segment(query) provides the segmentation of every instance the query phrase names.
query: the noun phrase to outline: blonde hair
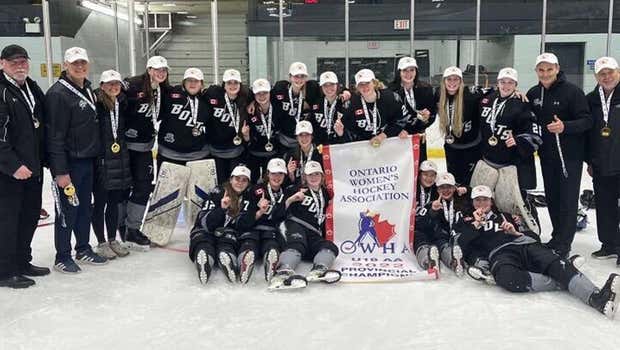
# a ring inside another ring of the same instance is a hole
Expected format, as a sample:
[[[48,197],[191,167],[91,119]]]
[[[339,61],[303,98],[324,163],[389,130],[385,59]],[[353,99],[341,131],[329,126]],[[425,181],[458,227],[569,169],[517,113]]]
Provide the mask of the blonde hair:
[[[461,137],[463,129],[464,92],[465,88],[462,78],[460,85],[455,95],[453,103],[454,103],[454,119],[452,122],[452,134],[457,137]],[[445,83],[445,79],[442,79],[440,85],[440,94],[438,110],[440,131],[445,138],[449,129],[449,120],[448,111],[446,107],[448,100],[448,95]]]
[[[384,84],[380,81],[377,79],[373,79],[372,82],[373,86],[375,90],[381,90],[386,88]]]

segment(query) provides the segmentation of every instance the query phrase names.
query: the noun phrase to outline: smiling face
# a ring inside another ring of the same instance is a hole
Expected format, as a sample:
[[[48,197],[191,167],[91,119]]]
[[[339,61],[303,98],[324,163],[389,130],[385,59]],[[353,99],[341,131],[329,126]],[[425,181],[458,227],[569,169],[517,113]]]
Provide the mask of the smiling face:
[[[499,80],[498,81],[498,86],[500,93],[501,97],[507,97],[511,95],[516,91],[517,83],[513,80],[509,78],[503,78]]]
[[[417,69],[414,67],[410,67],[399,71],[401,72],[400,73],[400,77],[402,81],[409,84],[414,82],[414,80],[417,74]]]
[[[435,182],[436,178],[437,175],[435,171],[422,171],[421,174],[420,180],[423,187],[427,188],[432,186]]]
[[[268,175],[269,183],[271,186],[273,190],[279,190],[283,182],[285,177],[285,173],[269,173]]]
[[[109,81],[111,82],[102,83],[100,86],[104,93],[109,96],[112,97],[116,97],[120,94],[121,90],[121,82],[119,81]]]
[[[294,88],[295,88],[298,90],[302,89],[306,82],[307,78],[307,76],[302,74],[297,74],[299,75],[290,76],[290,81]]]
[[[557,78],[560,68],[558,64],[554,64],[546,62],[542,62],[537,65],[535,69],[538,79],[543,86],[547,88],[553,84]]]
[[[6,59],[1,60],[2,64],[3,71],[10,77],[18,82],[24,82],[29,73],[29,59],[22,57],[9,60],[4,60]]]
[[[297,139],[300,146],[303,147],[307,147],[311,145],[312,141],[312,134],[303,132],[305,133],[303,133],[297,135]]]
[[[611,91],[617,86],[620,81],[620,71],[616,69],[605,68],[600,71],[596,76],[597,81],[600,86],[606,91]]]
[[[324,83],[321,88],[324,95],[328,98],[332,98],[336,96],[338,87],[337,84],[331,83]]]
[[[364,82],[357,84],[357,89],[363,98],[366,99],[370,98],[374,96],[374,87],[372,83],[373,82]]]
[[[245,176],[232,176],[230,179],[230,183],[234,191],[238,193],[239,194],[246,190],[249,184],[249,179]]]
[[[324,175],[320,172],[316,172],[305,176],[308,186],[315,190],[319,188],[321,184],[323,176]]]
[[[160,68],[156,69],[154,68],[148,68],[148,70],[147,70],[151,80],[151,82],[159,84],[163,83],[167,78],[168,76],[168,69],[166,68]]]
[[[444,79],[444,83],[447,91],[449,95],[455,95],[458,91],[461,85],[462,81],[462,79],[457,75],[451,75],[445,78]]]
[[[238,81],[234,80],[230,80],[226,82],[225,81],[224,88],[226,92],[229,96],[235,96],[239,93],[241,84]]]
[[[481,209],[484,213],[488,213],[491,209],[492,203],[492,199],[488,197],[482,197],[482,196],[473,199],[473,205],[476,210]]]
[[[65,67],[68,75],[74,79],[79,80],[83,80],[87,78],[89,73],[89,63],[85,60],[79,60],[75,61],[71,63],[65,62]]]
[[[268,92],[259,92],[254,95],[256,102],[257,102],[262,105],[263,104],[268,103],[270,100],[270,93]]]
[[[202,89],[203,85],[202,81],[192,78],[188,78],[183,81],[183,85],[186,91],[191,95],[195,95],[199,93]]]
[[[442,199],[451,200],[455,192],[456,188],[455,186],[446,184],[447,185],[442,185],[438,187],[438,192]]]

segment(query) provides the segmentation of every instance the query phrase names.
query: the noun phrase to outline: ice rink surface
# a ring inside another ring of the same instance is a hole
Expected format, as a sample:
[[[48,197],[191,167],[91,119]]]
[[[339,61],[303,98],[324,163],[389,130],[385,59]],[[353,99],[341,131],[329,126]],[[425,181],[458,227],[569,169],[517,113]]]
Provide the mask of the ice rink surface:
[[[187,246],[189,227],[177,227],[169,249],[154,248],[148,253],[133,252],[126,258],[118,258],[104,266],[83,266],[83,273],[76,275],[64,275],[53,271],[50,276],[36,279],[36,286],[23,290],[0,289],[0,350],[29,349],[346,349],[620,349],[620,315],[614,320],[610,320],[566,292],[512,294],[465,277],[460,280],[445,268],[439,281],[363,284],[309,285],[308,289],[289,292],[268,292],[259,266],[248,285],[231,285],[217,269],[206,287],[199,285],[193,265],[184,251]],[[600,287],[611,272],[619,272],[614,260],[595,260],[588,257],[599,248],[594,213],[592,209],[588,212],[590,226],[576,235],[573,252],[589,258],[582,271]],[[54,259],[53,226],[37,229],[33,244],[34,264],[51,267]],[[546,209],[539,208],[544,233],[543,242],[548,240],[551,227]],[[45,209],[53,213],[49,184],[45,184]],[[591,188],[591,178],[584,172],[582,188]],[[441,168],[445,169],[444,160],[437,160]],[[93,234],[90,244],[95,245],[96,240]],[[305,264],[302,273],[310,268]]]

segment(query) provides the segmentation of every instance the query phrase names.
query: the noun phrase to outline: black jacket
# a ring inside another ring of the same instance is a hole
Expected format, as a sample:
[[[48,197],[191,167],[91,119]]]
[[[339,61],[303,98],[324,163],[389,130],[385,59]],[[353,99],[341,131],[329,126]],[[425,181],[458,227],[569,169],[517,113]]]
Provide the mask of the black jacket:
[[[583,161],[585,156],[585,135],[592,125],[592,119],[587,101],[581,89],[566,80],[564,73],[560,72],[555,82],[546,90],[540,83],[529,90],[527,95],[533,110],[537,117],[537,122],[541,126],[543,143],[539,151],[539,155],[542,161],[559,160],[559,155],[554,134],[547,131],[547,125],[553,121],[555,115],[564,122],[565,130],[559,135],[563,156],[565,160]],[[544,89],[544,96],[540,95]]]
[[[238,220],[237,229],[243,232],[245,232],[255,228],[258,226],[264,226],[274,228],[275,230],[279,230],[279,225],[283,222],[286,217],[285,196],[285,191],[282,187],[279,192],[272,191],[274,195],[273,199],[271,198],[266,184],[261,184],[256,186],[249,192],[249,204],[247,208],[242,211]],[[271,202],[267,212],[261,216],[257,221],[256,214],[258,211],[258,203],[263,197]]]
[[[226,102],[225,98],[226,92],[222,86],[218,85],[211,85],[208,89],[204,91],[201,102],[208,106],[208,116],[207,128],[209,135],[209,143],[213,153],[220,151],[229,152],[233,154],[242,153],[244,145],[236,145],[232,142],[236,136],[242,137],[242,128],[247,119],[247,113],[246,108],[248,103],[249,93],[246,87],[242,87],[236,99],[230,101],[231,107],[239,112],[239,121],[238,130],[235,130],[235,121],[226,106]],[[214,154],[218,157],[222,154]]]
[[[608,121],[608,126],[611,130],[610,137],[602,137],[601,130],[605,125],[603,117],[603,109],[598,90],[598,85],[586,96],[591,111],[593,122],[593,126],[587,134],[587,147],[586,160],[589,165],[592,166],[596,173],[605,176],[620,175],[620,84],[618,84],[614,90],[611,100]]]
[[[296,137],[295,132],[296,127],[300,95],[295,95],[291,90],[292,102],[289,94],[290,82],[282,80],[275,83],[270,94],[274,112],[278,117],[278,131],[279,137],[284,137],[288,139],[293,143]],[[305,87],[305,92],[303,93],[302,110],[299,114],[299,120],[306,120],[308,111],[312,105],[317,104],[320,98],[321,94],[320,88],[317,81],[313,80],[307,80]],[[290,148],[294,146],[293,144],[288,144],[282,140],[280,140],[283,146]]]
[[[433,89],[430,85],[421,82],[417,82],[413,89],[413,93],[414,97],[416,110],[421,111],[425,109],[430,110],[430,117],[426,123],[418,119],[417,118],[417,113],[409,103],[408,101],[403,87],[394,83],[389,84],[388,88],[396,93],[409,112],[409,117],[406,122],[405,129],[409,134],[422,133],[431,125],[433,124],[436,118],[437,108],[437,104],[434,96]]]
[[[74,158],[79,159],[94,158],[100,156],[102,150],[97,112],[90,107],[90,105],[63,85],[60,80],[66,81],[88,99],[90,99],[90,82],[86,79],[83,90],[71,82],[66,76],[66,72],[62,72],[60,79],[47,92],[45,100],[46,113],[47,143],[49,155],[50,168],[53,176],[69,174],[69,159]]]
[[[132,181],[130,165],[129,151],[126,144],[125,134],[121,131],[124,130],[127,106],[127,98],[122,92],[117,98],[119,102],[119,120],[117,132],[117,139],[115,140],[113,136],[110,112],[101,100],[96,104],[99,117],[100,136],[102,143],[102,150],[101,155],[97,160],[96,173],[97,171],[98,186],[102,186],[105,190],[121,190],[128,189],[131,185]],[[112,146],[115,142],[120,145],[120,152],[116,153],[112,152]]]
[[[463,115],[462,119],[463,127],[461,137],[454,136],[455,140],[453,144],[444,143],[444,148],[459,149],[464,149],[473,147],[478,145],[481,139],[480,134],[480,105],[481,99],[491,91],[486,91],[477,87],[465,87],[463,97]],[[440,97],[440,92],[438,89],[435,94],[435,98],[438,104]],[[449,97],[449,101],[453,100],[454,96],[450,95]],[[446,129],[446,135],[449,133]]]
[[[45,129],[43,125],[45,119],[44,110],[44,94],[36,83],[28,77],[26,81],[36,101],[35,108],[35,116],[39,122],[39,127],[35,128],[29,107],[20,90],[5,78],[4,72],[0,69],[0,172],[11,177],[20,166],[24,165],[33,172],[32,177],[42,176],[42,167],[45,163],[45,146],[44,137]]]
[[[126,117],[126,127],[125,133],[127,138],[127,142],[131,144],[146,144],[139,147],[144,149],[144,151],[149,151],[155,137],[156,133],[153,123],[152,116],[153,110],[152,106],[157,103],[152,102],[147,91],[144,90],[144,80],[151,80],[147,73],[126,79],[125,84],[125,92],[127,97],[128,105]],[[160,111],[165,103],[166,93],[170,87],[164,84],[160,84],[160,93],[162,94],[160,102]],[[152,96],[152,101],[156,101],[155,96]]]
[[[311,122],[313,126],[313,142],[318,145],[322,144],[324,145],[342,143],[345,141],[346,133],[341,137],[337,135],[334,129],[334,125],[338,119],[344,117],[344,110],[348,107],[350,103],[349,101],[343,102],[338,98],[334,101],[335,105],[329,106],[325,109],[325,97],[322,96],[317,103],[310,106],[310,111],[307,120]],[[333,115],[330,122],[327,118],[330,108],[333,108]]]

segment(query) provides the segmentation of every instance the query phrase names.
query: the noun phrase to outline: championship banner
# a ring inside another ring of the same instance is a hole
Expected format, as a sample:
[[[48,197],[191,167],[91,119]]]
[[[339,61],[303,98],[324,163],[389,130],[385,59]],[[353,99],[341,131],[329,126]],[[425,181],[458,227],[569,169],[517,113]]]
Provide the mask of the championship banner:
[[[393,138],[385,140],[380,147],[372,147],[369,141],[331,145],[323,148],[323,160],[328,190],[334,195],[327,214],[326,227],[327,239],[332,240],[338,247],[340,251],[334,267],[342,273],[342,282],[374,282],[437,279],[436,273],[422,270],[418,266],[413,253],[413,242],[415,219],[415,208],[420,138],[416,135],[405,139]]]

